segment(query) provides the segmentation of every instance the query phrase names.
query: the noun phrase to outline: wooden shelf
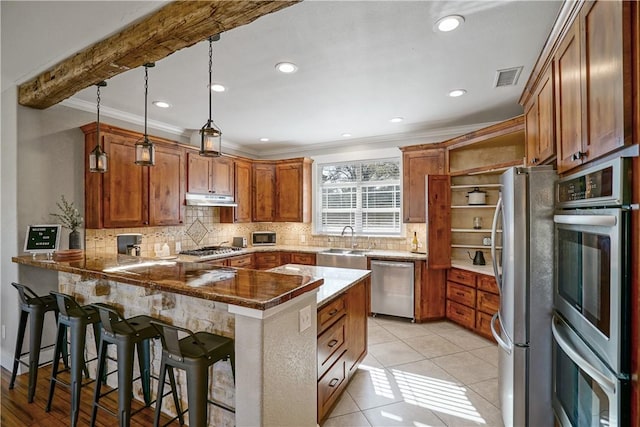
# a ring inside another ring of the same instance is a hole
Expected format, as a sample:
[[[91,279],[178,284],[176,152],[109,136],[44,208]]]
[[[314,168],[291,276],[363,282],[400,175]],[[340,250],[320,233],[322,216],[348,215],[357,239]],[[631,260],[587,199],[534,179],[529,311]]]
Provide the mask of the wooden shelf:
[[[496,205],[454,205],[450,207],[453,209],[468,209],[487,208],[491,208],[495,209],[496,207]]]
[[[482,188],[500,188],[502,184],[467,184],[463,185],[451,185],[451,190],[461,190],[465,189]]]
[[[456,228],[452,228],[451,230],[452,232],[469,233],[491,233],[491,229],[474,229]],[[503,232],[501,231],[503,230],[495,230],[499,233]]]
[[[523,160],[513,160],[513,161],[491,165],[492,166],[487,166],[469,169],[450,172],[450,176],[472,175],[487,174],[497,174],[503,172],[511,167],[516,166],[523,166]]]
[[[452,244],[451,247],[454,248],[476,249],[485,249],[490,250],[492,246],[482,245],[476,245],[456,244]],[[501,245],[496,247],[497,251],[502,249]]]

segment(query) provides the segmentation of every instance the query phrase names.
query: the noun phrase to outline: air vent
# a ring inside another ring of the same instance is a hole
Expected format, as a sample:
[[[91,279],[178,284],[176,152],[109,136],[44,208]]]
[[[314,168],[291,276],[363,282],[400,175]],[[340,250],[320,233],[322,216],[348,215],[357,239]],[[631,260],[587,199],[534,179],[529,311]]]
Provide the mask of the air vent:
[[[512,86],[517,84],[518,79],[523,67],[519,66],[520,67],[516,67],[505,69],[497,70],[495,82],[494,87]]]

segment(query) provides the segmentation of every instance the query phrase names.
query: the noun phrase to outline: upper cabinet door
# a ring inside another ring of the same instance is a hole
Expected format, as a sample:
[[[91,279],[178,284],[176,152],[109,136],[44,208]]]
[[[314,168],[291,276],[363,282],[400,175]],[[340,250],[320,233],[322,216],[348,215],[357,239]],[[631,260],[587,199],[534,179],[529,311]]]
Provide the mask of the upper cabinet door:
[[[425,214],[425,176],[432,174],[445,174],[445,149],[424,149],[426,150],[404,152],[403,157],[403,214],[405,223],[424,223],[426,219]]]
[[[223,195],[234,196],[234,164],[232,159],[227,157],[218,157],[216,158],[212,158],[210,164],[211,171],[210,172],[211,177],[210,192],[219,195]]]
[[[581,75],[580,40],[579,21],[574,23],[561,44],[554,61],[556,74],[556,94],[555,99],[556,121],[557,154],[558,172],[563,172],[582,163],[581,156],[583,144],[582,127]]]
[[[292,163],[276,164],[276,221],[289,222],[310,222],[310,211],[308,208],[309,203],[305,203],[305,195],[309,193],[305,191],[305,163]]]
[[[252,212],[252,218],[254,222],[269,222],[274,220],[275,214],[275,164],[253,164]]]
[[[628,20],[622,17],[630,15],[627,10],[623,15],[623,7],[629,9],[630,2],[600,0],[596,2],[586,2],[581,13],[583,56],[583,103],[584,107],[583,124],[588,160],[592,160],[625,145],[625,135],[631,135],[631,88],[629,84],[625,87],[625,75],[630,76],[630,61],[623,45],[624,38],[630,35]]]
[[[545,163],[555,155],[556,151],[555,141],[554,94],[553,64],[550,64],[543,74],[531,100],[525,107],[525,124],[527,155],[527,163],[532,166]]]
[[[135,154],[134,140],[119,135],[104,134],[105,151],[109,157],[109,169],[103,176],[104,195],[103,202],[103,227],[108,228],[136,227],[148,224],[148,167],[142,167],[134,164]]]
[[[180,149],[168,148],[157,146],[155,165],[149,168],[149,225],[153,226],[158,225],[177,225],[183,223],[184,177],[184,165],[183,167],[184,152]]]
[[[190,152],[187,154],[188,162],[187,179],[188,183],[188,187],[187,191],[191,193],[209,193],[210,187],[209,158],[204,157],[195,152]]]

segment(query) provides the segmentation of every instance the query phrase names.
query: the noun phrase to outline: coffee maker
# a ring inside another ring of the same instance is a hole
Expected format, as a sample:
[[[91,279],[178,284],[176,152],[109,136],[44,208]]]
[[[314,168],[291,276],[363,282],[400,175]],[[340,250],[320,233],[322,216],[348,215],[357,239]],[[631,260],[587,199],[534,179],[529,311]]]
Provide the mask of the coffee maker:
[[[116,236],[117,242],[118,254],[123,254],[135,256],[141,256],[141,250],[142,234],[136,233],[129,233],[127,234],[120,234]]]

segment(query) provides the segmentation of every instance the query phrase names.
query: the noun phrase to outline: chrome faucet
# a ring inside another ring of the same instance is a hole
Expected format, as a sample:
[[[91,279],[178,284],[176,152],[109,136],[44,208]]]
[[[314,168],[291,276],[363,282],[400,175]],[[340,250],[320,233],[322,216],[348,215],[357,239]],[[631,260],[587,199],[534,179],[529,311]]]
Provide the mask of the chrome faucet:
[[[351,248],[355,248],[357,246],[354,242],[354,230],[352,226],[348,225],[344,227],[341,233],[341,236],[344,236],[347,228],[351,229]]]

